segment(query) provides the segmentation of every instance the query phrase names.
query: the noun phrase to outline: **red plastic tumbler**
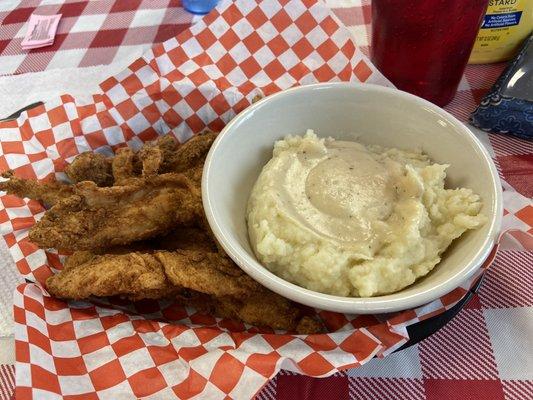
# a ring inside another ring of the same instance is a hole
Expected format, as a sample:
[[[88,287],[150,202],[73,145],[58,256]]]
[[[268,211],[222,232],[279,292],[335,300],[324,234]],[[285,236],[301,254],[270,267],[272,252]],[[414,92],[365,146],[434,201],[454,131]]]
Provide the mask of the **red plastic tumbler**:
[[[466,65],[489,0],[372,0],[372,42],[371,47],[372,59],[377,68],[399,89],[418,95],[440,106],[446,105],[454,96]]]

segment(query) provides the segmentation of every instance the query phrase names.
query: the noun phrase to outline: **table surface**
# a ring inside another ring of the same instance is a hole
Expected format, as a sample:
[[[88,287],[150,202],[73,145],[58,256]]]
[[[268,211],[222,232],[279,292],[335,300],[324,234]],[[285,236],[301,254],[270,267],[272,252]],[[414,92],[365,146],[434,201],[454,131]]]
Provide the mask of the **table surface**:
[[[478,294],[460,314],[440,331],[417,345],[381,360],[374,360],[360,368],[346,371],[325,379],[316,379],[285,372],[278,374],[258,395],[258,399],[362,398],[443,399],[465,398],[480,399],[533,399],[533,345],[533,253],[502,250],[488,273]],[[194,21],[181,7],[179,1],[169,0],[142,1],[4,0],[0,5],[0,75],[23,74],[67,68],[79,68],[80,74],[90,66],[111,64],[137,54],[157,42],[174,36]],[[503,136],[492,135],[474,130],[495,158],[501,177],[507,182],[505,223],[533,233],[533,208],[529,199],[533,194],[533,143]],[[446,109],[464,121],[501,72],[503,65],[468,66],[456,97]],[[32,12],[43,14],[63,13],[63,17],[54,46],[29,53],[20,50],[20,42],[24,34],[24,24]],[[370,14],[370,0],[329,0],[329,4],[342,22],[349,27],[362,51],[368,53]],[[9,337],[0,340],[0,378],[0,400],[11,398],[13,385],[12,344]],[[0,257],[3,261],[0,283],[14,285],[16,273],[2,242]],[[3,315],[11,309],[10,297],[0,297],[0,311]]]

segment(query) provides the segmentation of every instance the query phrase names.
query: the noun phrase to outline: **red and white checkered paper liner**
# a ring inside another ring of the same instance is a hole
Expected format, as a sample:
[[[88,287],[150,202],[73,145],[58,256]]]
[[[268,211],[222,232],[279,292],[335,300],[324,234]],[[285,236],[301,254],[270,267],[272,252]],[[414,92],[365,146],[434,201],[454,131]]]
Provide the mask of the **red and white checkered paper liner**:
[[[326,376],[340,370],[360,365],[375,356],[385,356],[407,341],[406,326],[440,313],[457,303],[482,271],[451,293],[426,306],[391,316],[356,316],[319,311],[330,333],[300,336],[263,330],[200,314],[172,303],[148,301],[134,304],[102,300],[101,304],[78,302],[67,303],[51,298],[42,287],[44,280],[62,267],[62,257],[55,252],[41,250],[27,240],[28,230],[44,211],[38,203],[3,195],[0,213],[0,229],[21,274],[32,283],[22,284],[15,293],[14,308],[17,365],[16,396],[22,398],[76,398],[165,397],[250,398],[281,368],[313,376]],[[388,83],[357,49],[350,36],[322,4],[315,1],[282,1],[269,0],[258,3],[248,1],[224,2],[215,11],[176,38],[159,45],[120,74],[103,83],[104,95],[73,98],[67,95],[28,112],[15,121],[0,124],[0,169],[14,169],[18,176],[42,179],[53,174],[62,179],[64,166],[82,151],[93,150],[106,153],[126,144],[134,147],[161,134],[172,132],[181,142],[205,128],[219,129],[258,94],[267,94],[296,85],[332,80]]]

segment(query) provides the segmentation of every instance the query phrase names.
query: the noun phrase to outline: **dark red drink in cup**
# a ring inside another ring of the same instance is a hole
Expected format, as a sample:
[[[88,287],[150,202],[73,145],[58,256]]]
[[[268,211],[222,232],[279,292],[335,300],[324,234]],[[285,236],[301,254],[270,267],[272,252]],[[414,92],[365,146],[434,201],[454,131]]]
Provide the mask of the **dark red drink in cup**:
[[[489,0],[372,0],[372,42],[371,47],[372,59],[377,68],[399,89],[418,95],[442,107],[450,102],[456,91],[466,65]]]

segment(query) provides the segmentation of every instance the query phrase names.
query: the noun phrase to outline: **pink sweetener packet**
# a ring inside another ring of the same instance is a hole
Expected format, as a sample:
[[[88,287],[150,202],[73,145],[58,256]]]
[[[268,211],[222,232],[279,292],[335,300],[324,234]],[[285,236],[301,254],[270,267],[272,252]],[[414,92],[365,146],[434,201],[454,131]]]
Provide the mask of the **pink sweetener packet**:
[[[53,44],[53,41],[51,41],[47,43],[43,43],[36,45],[21,46],[22,49],[25,50],[29,50],[37,48],[39,48],[51,45]]]
[[[21,44],[23,49],[29,49],[48,46],[53,44],[59,21],[62,16],[61,14],[51,15],[41,15],[31,14],[26,34]]]
[[[52,41],[46,42],[41,43],[32,45],[26,45],[22,46],[21,45],[22,49],[26,50],[31,49],[38,48],[50,45],[54,44],[53,43],[53,39]]]

